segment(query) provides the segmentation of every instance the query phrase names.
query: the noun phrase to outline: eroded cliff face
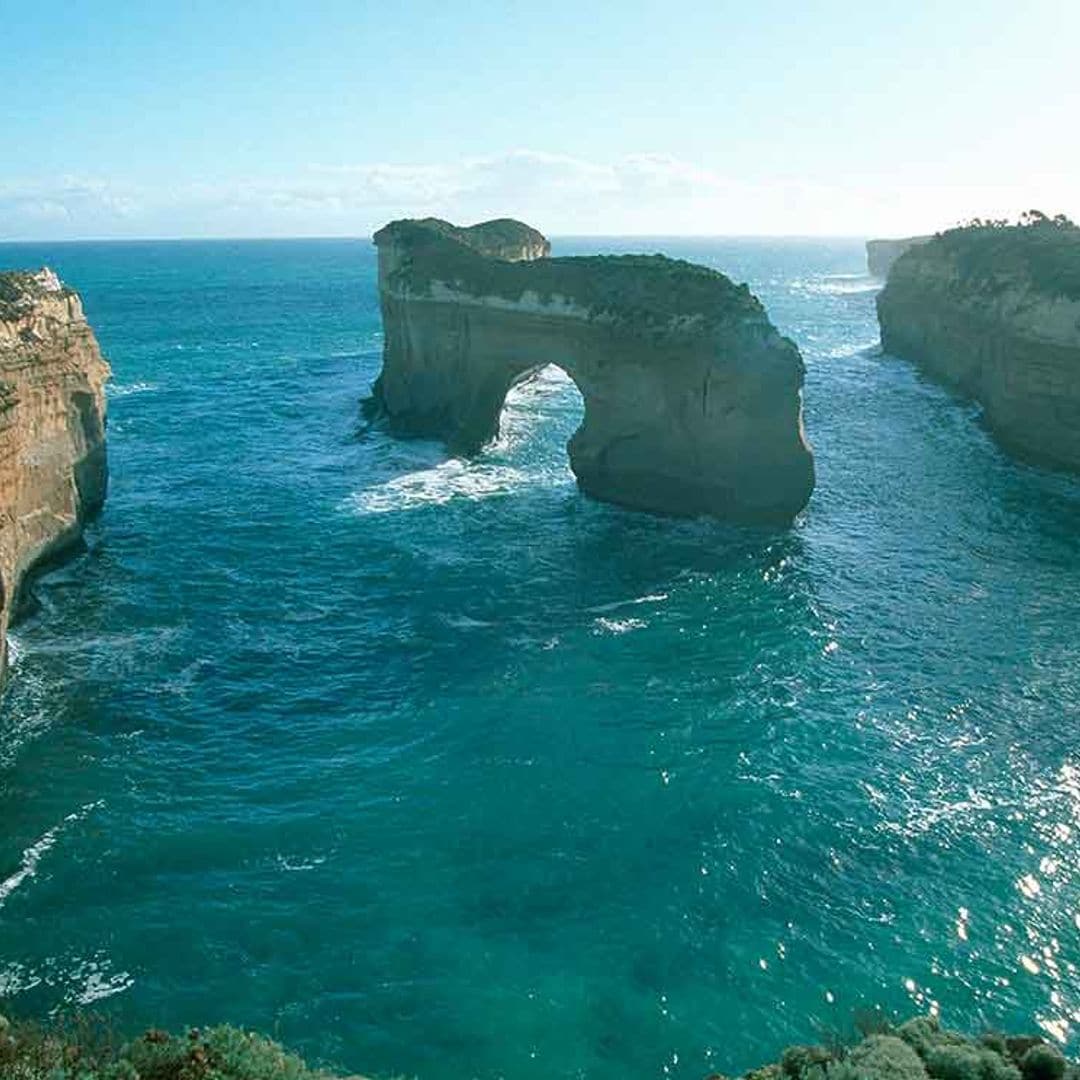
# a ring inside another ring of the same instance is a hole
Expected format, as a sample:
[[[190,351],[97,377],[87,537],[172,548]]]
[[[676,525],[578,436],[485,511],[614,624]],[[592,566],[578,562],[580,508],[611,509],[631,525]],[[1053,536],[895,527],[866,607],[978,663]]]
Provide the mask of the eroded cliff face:
[[[405,221],[392,223],[376,234],[385,340],[383,368],[373,390],[372,406],[398,430],[444,438],[455,452],[472,453],[497,435],[502,404],[510,388],[552,362],[567,372],[581,390],[586,416],[569,443],[570,464],[583,490],[600,499],[655,512],[787,523],[806,505],[814,483],[813,459],[801,430],[802,360],[795,345],[775,330],[757,299],[718,272],[658,256],[546,258],[547,241],[522,223],[498,223],[504,231],[519,230],[523,242],[509,245],[524,255],[516,263],[485,255],[479,245],[463,242],[443,223]]]
[[[990,230],[985,236],[975,229],[954,230],[908,252],[894,264],[877,302],[884,351],[916,362],[929,373],[982,404],[986,422],[1004,446],[1021,457],[1080,471],[1080,282],[1069,277],[1070,255],[1080,269],[1080,230],[1047,228],[1044,234],[1019,228]]]
[[[101,506],[106,493],[105,418],[104,384],[109,372],[76,294],[65,288],[49,270],[36,273],[0,273],[0,679],[6,662],[6,631],[28,573],[36,564],[59,553],[79,539],[84,520]]]

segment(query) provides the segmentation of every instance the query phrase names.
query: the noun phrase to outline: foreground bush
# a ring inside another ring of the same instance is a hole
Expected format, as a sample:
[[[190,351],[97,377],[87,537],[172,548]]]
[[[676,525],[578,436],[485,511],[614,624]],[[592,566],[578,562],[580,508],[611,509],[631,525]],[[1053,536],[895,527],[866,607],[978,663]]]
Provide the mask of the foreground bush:
[[[779,1063],[752,1070],[742,1080],[1080,1080],[1080,1067],[1068,1063],[1058,1049],[1038,1036],[1008,1037],[991,1032],[976,1040],[942,1028],[935,1017],[918,1017],[894,1028],[886,1022],[854,1046],[798,1046],[787,1049]]]
[[[0,1016],[0,1079],[5,1080],[335,1080],[329,1073],[309,1068],[302,1060],[268,1039],[230,1026],[221,1026],[201,1031],[193,1029],[179,1037],[154,1029],[131,1041],[119,1044],[103,1026],[82,1020],[47,1028],[35,1024],[10,1022]]]
[[[48,1027],[27,1023],[10,1023],[0,1015],[0,1080],[338,1080],[326,1071],[314,1069],[270,1039],[229,1026],[189,1031],[181,1037],[153,1029],[129,1042],[117,1042],[106,1027],[81,1019]],[[976,1040],[942,1028],[933,1017],[919,1017],[896,1027],[881,1022],[856,1045],[794,1046],[785,1051],[780,1062],[749,1071],[742,1080],[1080,1080],[1080,1066],[1068,1063],[1057,1048],[1038,1036],[1008,1037],[991,1032]]]

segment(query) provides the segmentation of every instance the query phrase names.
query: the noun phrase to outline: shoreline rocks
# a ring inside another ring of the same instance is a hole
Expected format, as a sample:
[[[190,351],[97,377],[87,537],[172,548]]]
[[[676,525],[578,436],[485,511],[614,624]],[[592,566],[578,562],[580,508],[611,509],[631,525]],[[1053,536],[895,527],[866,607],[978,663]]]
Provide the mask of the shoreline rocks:
[[[804,369],[797,347],[774,329],[758,299],[717,271],[657,255],[549,258],[547,241],[528,225],[507,220],[461,229],[435,219],[396,221],[375,233],[385,340],[383,366],[366,407],[397,431],[444,439],[454,453],[473,454],[496,436],[506,392],[552,362],[573,378],[585,402],[585,419],[567,447],[580,488],[596,498],[643,510],[680,515],[704,514],[732,520],[786,524],[805,506],[814,485],[813,459],[802,430],[801,397]]]
[[[80,539],[85,521],[103,506],[107,484],[104,383],[111,372],[86,321],[78,295],[65,287],[51,270],[0,273],[0,683],[6,667],[6,630],[19,609],[28,577],[42,562],[59,556]]]

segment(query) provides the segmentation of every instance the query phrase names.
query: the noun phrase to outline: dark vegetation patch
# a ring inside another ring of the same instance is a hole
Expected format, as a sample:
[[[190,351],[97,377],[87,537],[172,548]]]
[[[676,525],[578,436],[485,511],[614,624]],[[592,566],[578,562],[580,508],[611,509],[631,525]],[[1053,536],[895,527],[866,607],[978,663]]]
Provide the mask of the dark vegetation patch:
[[[963,285],[983,292],[998,293],[1019,283],[1049,297],[1080,300],[1080,228],[1063,215],[1048,217],[1038,211],[1028,211],[1015,225],[1006,221],[976,219],[960,227],[939,234],[928,244],[916,248],[897,259],[897,265],[915,266],[919,257],[944,255],[956,268]]]
[[[637,324],[663,325],[674,317],[700,317],[704,326],[765,314],[762,306],[745,284],[737,285],[717,270],[660,255],[593,256],[545,258],[524,262],[512,262],[486,257],[441,229],[422,221],[398,221],[376,234],[376,243],[388,240],[390,231],[405,253],[402,264],[393,275],[392,284],[416,294],[427,295],[436,280],[470,296],[492,296],[518,302],[526,291],[535,292],[545,304],[558,295],[594,315],[608,315]]]
[[[399,225],[416,225],[439,233],[449,239],[465,244],[482,254],[505,258],[525,247],[538,248],[546,254],[550,251],[550,244],[541,232],[519,221],[508,218],[495,219],[467,227],[459,227],[438,218],[426,218],[415,221],[396,222],[386,227],[396,231]]]
[[[863,1037],[852,1046],[834,1037],[825,1045],[788,1047],[779,1062],[750,1071],[742,1080],[1080,1080],[1080,1068],[1067,1062],[1059,1050],[1039,1036],[1008,1037],[991,1031],[976,1039],[943,1028],[935,1017],[919,1017],[895,1026],[881,1014],[875,1014],[875,1023],[861,1027]]]
[[[329,1072],[312,1067],[268,1038],[227,1025],[175,1035],[154,1028],[129,1041],[120,1041],[104,1022],[83,1017],[51,1020],[48,1025],[13,1023],[0,1016],[0,1076],[7,1080],[335,1080]],[[897,1025],[875,1011],[872,1024],[857,1023],[862,1035],[853,1042],[833,1035],[824,1045],[790,1046],[778,1062],[749,1071],[741,1080],[1080,1080],[1080,1067],[1067,1061],[1058,1049],[1038,1035],[1010,1037],[991,1031],[975,1039],[943,1028],[935,1017],[919,1017]],[[708,1080],[726,1080],[718,1073]]]
[[[7,1080],[334,1080],[328,1072],[312,1068],[273,1041],[228,1025],[201,1030],[192,1029],[179,1036],[153,1029],[130,1041],[120,1042],[104,1022],[79,1017],[43,1025],[9,1022],[0,1016],[0,1076]]]

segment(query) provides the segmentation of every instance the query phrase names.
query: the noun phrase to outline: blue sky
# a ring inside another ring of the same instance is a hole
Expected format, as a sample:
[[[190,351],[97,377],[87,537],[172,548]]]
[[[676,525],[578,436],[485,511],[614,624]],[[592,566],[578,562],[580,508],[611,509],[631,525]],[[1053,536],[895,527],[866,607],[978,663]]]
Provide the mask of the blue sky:
[[[957,0],[843,3],[826,0],[643,0],[507,3],[203,2],[28,3],[0,0],[6,73],[0,103],[0,239],[163,236],[365,235],[392,217],[433,213],[463,222],[501,215],[522,217],[550,234],[902,234],[938,228],[969,216],[1014,214],[1031,206],[1080,217],[1079,69],[1080,5],[1073,0]]]

